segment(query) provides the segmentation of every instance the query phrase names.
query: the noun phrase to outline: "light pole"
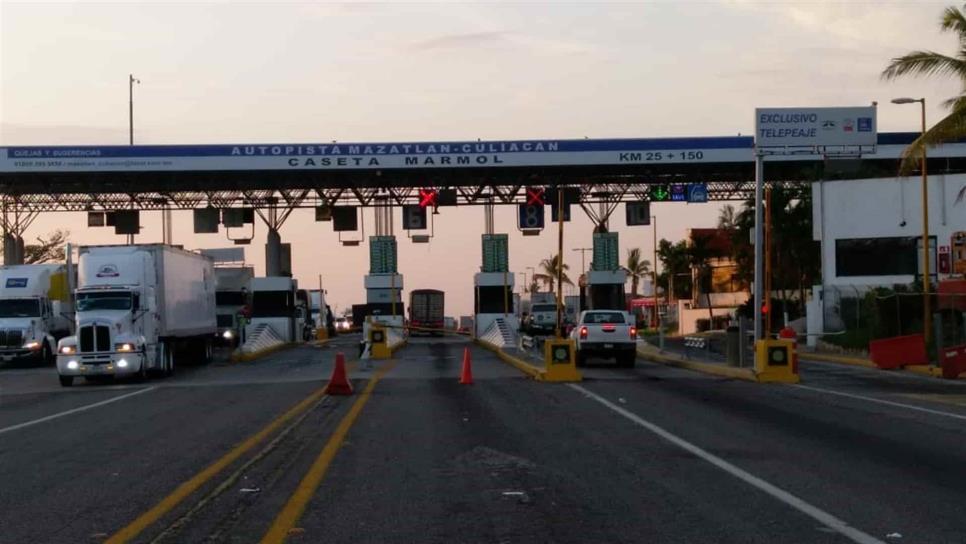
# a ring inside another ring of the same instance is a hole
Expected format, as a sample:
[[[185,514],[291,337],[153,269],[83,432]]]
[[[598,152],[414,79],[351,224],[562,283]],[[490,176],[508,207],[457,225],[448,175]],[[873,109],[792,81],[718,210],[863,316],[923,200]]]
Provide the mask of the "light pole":
[[[921,155],[921,171],[922,179],[921,183],[922,201],[922,234],[923,256],[922,260],[923,276],[923,311],[924,335],[927,347],[931,337],[931,332],[930,283],[930,260],[928,196],[927,151],[923,143]],[[925,98],[916,99],[905,97],[892,99],[893,104],[904,104],[919,103],[921,107],[921,132],[924,136],[926,129],[926,113]]]
[[[586,273],[585,256],[586,252],[594,250],[591,248],[582,247],[580,248],[575,248],[571,251],[581,251],[581,273],[582,275]]]
[[[134,77],[133,74],[129,74],[129,145],[134,145],[134,132],[133,109],[133,88],[135,83],[140,84],[140,80]],[[134,243],[134,235],[130,233],[127,237],[127,243],[130,245]],[[132,208],[134,207],[132,200]]]
[[[653,239],[653,252],[652,275],[652,292],[654,305],[653,308],[654,316],[653,321],[657,328],[660,328],[660,317],[658,304],[657,285],[657,266],[658,262],[657,243],[657,225],[656,216],[651,216]]]

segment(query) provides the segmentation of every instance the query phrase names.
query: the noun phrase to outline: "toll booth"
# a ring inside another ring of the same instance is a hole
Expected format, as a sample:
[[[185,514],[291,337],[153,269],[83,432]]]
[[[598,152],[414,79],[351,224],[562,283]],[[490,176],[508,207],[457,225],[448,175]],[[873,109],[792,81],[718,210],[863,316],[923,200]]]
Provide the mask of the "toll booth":
[[[519,328],[519,319],[516,313],[516,299],[513,294],[514,284],[514,275],[508,271],[508,234],[482,234],[482,270],[474,275],[474,306],[476,310],[474,322],[474,336],[481,337],[495,327],[503,331],[501,335],[506,342],[513,342],[515,338],[510,338]]]
[[[366,303],[363,315],[357,317],[354,309],[353,318],[361,320],[366,335],[366,317],[370,317],[379,323],[395,329],[396,334],[402,332],[404,325],[404,308],[401,294],[404,287],[403,276],[397,272],[397,243],[394,235],[381,235],[369,237],[370,259],[370,273],[364,277],[364,286],[366,290]]]
[[[627,310],[625,289],[627,274],[620,266],[619,257],[618,232],[595,232],[593,236],[593,258],[590,269],[587,274],[586,303],[588,309]]]

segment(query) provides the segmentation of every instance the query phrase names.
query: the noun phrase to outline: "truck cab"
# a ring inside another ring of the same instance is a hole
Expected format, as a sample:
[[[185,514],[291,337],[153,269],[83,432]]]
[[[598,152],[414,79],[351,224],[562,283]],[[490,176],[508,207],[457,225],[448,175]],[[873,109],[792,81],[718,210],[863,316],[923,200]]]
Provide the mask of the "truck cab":
[[[47,363],[53,363],[57,343],[59,339],[70,334],[72,327],[70,312],[72,308],[68,283],[68,269],[65,265],[51,264],[0,266],[0,360],[8,361],[17,358],[31,358]]]

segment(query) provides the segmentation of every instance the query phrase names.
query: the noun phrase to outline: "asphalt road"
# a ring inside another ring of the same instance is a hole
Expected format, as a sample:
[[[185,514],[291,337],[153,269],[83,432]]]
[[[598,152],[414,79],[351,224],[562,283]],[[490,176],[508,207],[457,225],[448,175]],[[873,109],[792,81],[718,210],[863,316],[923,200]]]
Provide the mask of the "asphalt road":
[[[823,364],[805,363],[803,386],[765,385],[717,378],[639,361],[637,369],[588,368],[580,385],[545,384],[528,380],[484,350],[470,346],[475,384],[457,383],[466,342],[460,339],[415,339],[391,361],[349,364],[355,395],[329,398],[320,394],[338,350],[354,358],[356,337],[344,337],[325,348],[303,347],[280,352],[256,362],[184,368],[172,379],[61,389],[50,369],[0,370],[0,542],[255,542],[280,533],[290,542],[966,542],[966,386],[932,379]]]

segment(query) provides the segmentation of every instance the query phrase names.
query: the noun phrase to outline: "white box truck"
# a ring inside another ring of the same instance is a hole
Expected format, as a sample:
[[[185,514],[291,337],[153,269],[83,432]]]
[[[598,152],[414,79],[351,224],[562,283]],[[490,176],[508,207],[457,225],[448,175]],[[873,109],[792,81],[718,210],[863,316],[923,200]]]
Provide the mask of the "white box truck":
[[[157,244],[120,246],[88,246],[78,248],[78,280],[75,292],[75,335],[62,339],[58,345],[57,366],[61,385],[70,386],[76,376],[134,376],[145,378],[147,373],[172,374],[177,357],[190,357],[199,362],[209,360],[212,352],[212,340],[216,330],[215,280],[212,260],[208,257],[172,246]]]
[[[70,291],[69,266],[62,264],[7,265],[0,267],[0,359],[7,361],[17,358],[34,358],[53,365],[57,342],[72,333],[73,319],[73,305]]]

